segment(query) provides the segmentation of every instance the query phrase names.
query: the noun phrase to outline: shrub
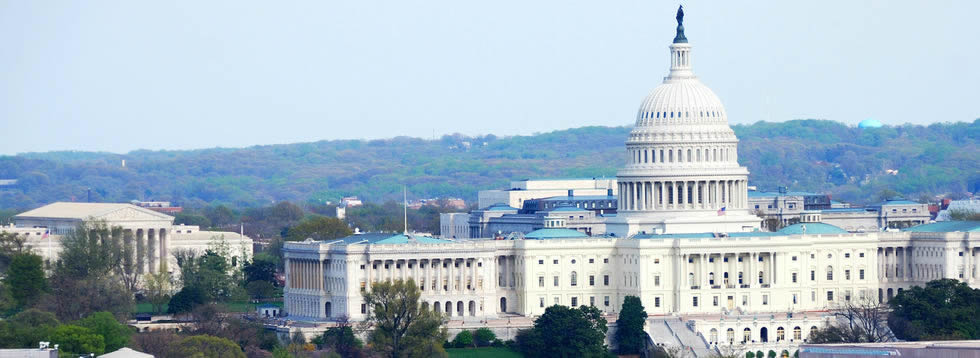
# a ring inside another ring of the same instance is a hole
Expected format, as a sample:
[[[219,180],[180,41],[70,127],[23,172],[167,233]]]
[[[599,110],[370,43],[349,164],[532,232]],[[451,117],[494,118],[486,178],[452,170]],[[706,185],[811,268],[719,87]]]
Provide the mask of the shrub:
[[[475,341],[476,345],[481,347],[488,346],[492,343],[497,340],[495,335],[493,331],[486,327],[483,327],[476,330],[474,336]]]
[[[452,343],[453,347],[459,348],[472,347],[474,342],[473,334],[469,330],[464,330],[457,334]]]

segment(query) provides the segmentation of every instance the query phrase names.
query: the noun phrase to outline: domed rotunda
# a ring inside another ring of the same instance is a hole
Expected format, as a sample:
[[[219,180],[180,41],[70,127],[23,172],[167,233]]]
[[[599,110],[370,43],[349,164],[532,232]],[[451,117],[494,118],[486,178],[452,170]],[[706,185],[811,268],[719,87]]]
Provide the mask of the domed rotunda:
[[[691,47],[684,33],[682,7],[677,14],[677,33],[670,47],[671,63],[669,75],[642,102],[637,115],[635,125],[626,142],[628,164],[617,173],[619,189],[617,217],[607,219],[607,232],[622,237],[645,233],[741,232],[759,229],[761,220],[748,211],[747,182],[748,170],[737,163],[737,138],[728,124],[727,114],[721,101],[715,93],[701,82],[692,72]]]

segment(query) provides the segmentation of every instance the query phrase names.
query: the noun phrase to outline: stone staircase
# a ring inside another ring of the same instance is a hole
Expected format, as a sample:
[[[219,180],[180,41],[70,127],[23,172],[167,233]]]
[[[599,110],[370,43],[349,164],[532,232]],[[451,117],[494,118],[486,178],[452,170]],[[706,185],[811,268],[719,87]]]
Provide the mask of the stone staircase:
[[[708,357],[716,353],[715,349],[711,347],[703,337],[693,330],[683,321],[679,318],[664,319],[664,322],[671,331],[676,339],[680,342],[680,345],[691,349],[695,357]]]

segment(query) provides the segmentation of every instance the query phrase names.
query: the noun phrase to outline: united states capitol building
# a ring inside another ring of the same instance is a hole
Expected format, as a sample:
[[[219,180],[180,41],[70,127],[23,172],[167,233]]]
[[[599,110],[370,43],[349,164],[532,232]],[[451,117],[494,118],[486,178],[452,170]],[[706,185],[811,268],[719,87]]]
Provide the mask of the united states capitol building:
[[[444,216],[442,238],[404,234],[361,234],[333,241],[294,242],[285,244],[286,272],[285,309],[291,319],[309,321],[364,320],[368,310],[361,297],[374,281],[412,278],[421,288],[424,303],[454,320],[478,324],[511,317],[535,317],[552,305],[592,305],[614,316],[627,295],[639,296],[650,317],[646,329],[654,342],[708,348],[715,344],[757,344],[797,346],[830,320],[827,310],[851,299],[887,301],[900,291],[939,278],[955,278],[980,287],[977,269],[980,246],[980,222],[931,223],[924,204],[901,201],[887,202],[870,209],[853,209],[806,198],[808,193],[777,193],[773,195],[749,191],[748,170],[738,163],[738,143],[720,99],[693,74],[693,53],[680,22],[671,46],[669,75],[639,105],[634,128],[626,140],[626,161],[615,180],[577,180],[565,189],[560,182],[528,182],[512,185],[512,189],[480,194],[481,208],[471,213]],[[763,227],[763,217],[774,217],[785,226],[773,232]]]

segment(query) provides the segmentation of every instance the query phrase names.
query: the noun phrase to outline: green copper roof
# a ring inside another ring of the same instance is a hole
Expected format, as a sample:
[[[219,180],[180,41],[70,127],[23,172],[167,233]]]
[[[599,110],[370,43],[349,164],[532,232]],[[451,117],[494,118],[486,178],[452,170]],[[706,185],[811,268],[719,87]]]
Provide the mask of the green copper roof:
[[[502,203],[498,203],[490,206],[485,209],[485,210],[490,211],[515,211],[519,209],[515,208],[514,208]]]
[[[429,244],[452,243],[453,241],[435,238],[424,236],[407,236],[403,234],[398,234],[384,239],[373,242],[373,244],[400,244],[413,243]]]
[[[781,229],[778,232],[786,235],[797,234],[845,234],[849,233],[845,230],[833,225],[821,223],[799,223],[797,224],[791,225]],[[804,232],[804,226],[805,228],[805,233]]]
[[[920,225],[905,229],[902,231],[913,232],[980,232],[980,221],[941,221],[943,222],[938,222]]]
[[[563,206],[550,210],[552,212],[581,212],[588,211],[588,210],[576,207],[570,206]]]
[[[524,235],[525,239],[541,240],[548,239],[580,238],[588,237],[588,235],[578,231],[570,229],[558,228],[545,228],[536,230]]]

